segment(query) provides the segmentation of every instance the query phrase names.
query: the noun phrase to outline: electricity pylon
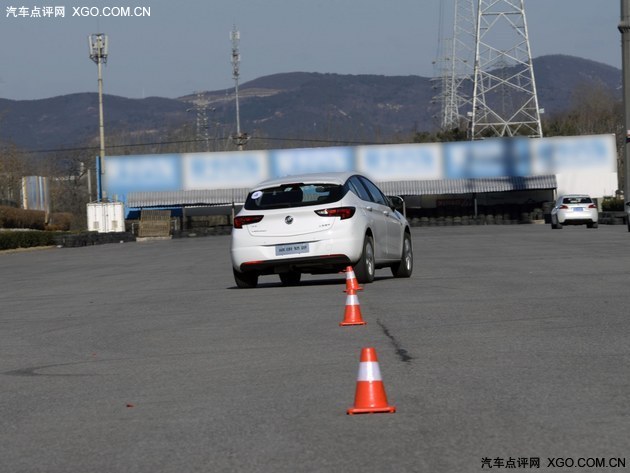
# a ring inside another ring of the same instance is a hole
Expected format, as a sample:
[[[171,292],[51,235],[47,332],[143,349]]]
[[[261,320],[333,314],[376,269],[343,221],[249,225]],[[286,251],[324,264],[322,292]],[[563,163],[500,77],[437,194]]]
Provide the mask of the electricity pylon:
[[[475,139],[497,136],[519,136],[542,137],[542,129],[534,76],[531,52],[528,35],[524,4],[524,0],[478,0],[476,28],[476,42],[474,70],[474,81],[470,129],[470,138]]]
[[[467,114],[471,109],[471,99],[474,57],[475,29],[474,0],[453,0],[452,7],[452,38],[439,38],[439,46],[436,71],[439,91],[438,95],[434,98],[440,104],[440,129],[447,130],[458,128],[466,120]],[[440,29],[442,28],[444,9],[449,6],[449,2],[440,2]]]

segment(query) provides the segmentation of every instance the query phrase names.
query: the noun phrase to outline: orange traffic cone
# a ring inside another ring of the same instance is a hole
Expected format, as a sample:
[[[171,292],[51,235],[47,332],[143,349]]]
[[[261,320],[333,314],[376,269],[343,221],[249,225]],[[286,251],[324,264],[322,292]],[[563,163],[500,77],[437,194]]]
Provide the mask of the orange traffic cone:
[[[360,286],[353,270],[352,266],[348,266],[346,269],[346,288],[343,292],[349,292],[351,289],[355,291],[363,290],[363,287]]]
[[[363,321],[361,311],[357,294],[354,290],[350,289],[346,298],[346,303],[345,308],[344,319],[339,325],[341,326],[360,325],[364,325],[367,323]]]
[[[355,397],[354,407],[347,410],[347,414],[352,415],[366,413],[392,413],[396,412],[395,406],[389,406],[382,380],[376,353],[374,348],[363,348],[361,353]]]

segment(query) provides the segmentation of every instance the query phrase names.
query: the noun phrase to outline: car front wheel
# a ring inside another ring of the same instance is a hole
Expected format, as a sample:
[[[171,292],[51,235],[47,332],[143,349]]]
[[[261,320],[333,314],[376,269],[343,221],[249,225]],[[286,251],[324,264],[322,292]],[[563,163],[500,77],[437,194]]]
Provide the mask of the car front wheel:
[[[413,252],[412,247],[411,238],[409,234],[405,233],[403,243],[403,247],[402,254],[400,262],[392,266],[391,270],[394,277],[401,278],[407,278],[411,276],[413,269]]]
[[[242,288],[255,288],[258,283],[258,279],[259,275],[255,272],[248,272],[242,273],[233,268],[234,277],[237,287]]]
[[[355,275],[359,283],[369,283],[373,282],[375,274],[374,242],[371,236],[366,235],[364,242],[362,255],[358,263],[354,268]]]

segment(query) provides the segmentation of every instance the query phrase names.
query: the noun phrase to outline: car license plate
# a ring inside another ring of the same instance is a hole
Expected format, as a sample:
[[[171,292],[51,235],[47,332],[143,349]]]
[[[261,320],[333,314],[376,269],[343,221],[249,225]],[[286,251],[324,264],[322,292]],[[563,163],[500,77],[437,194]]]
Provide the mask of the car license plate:
[[[578,212],[584,211],[583,210],[583,208],[581,207],[576,207],[572,210]]]
[[[279,256],[295,254],[308,253],[309,251],[309,243],[297,243],[293,244],[289,244],[277,245],[276,244],[275,251],[276,256]]]

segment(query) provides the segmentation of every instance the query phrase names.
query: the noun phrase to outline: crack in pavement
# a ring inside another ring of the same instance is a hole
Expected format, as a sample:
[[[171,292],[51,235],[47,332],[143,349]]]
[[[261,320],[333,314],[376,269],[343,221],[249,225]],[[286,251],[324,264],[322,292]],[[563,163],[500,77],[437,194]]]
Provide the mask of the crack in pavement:
[[[407,350],[403,348],[398,340],[393,336],[389,330],[381,320],[377,318],[376,322],[381,328],[384,334],[389,338],[395,349],[396,354],[402,362],[408,363],[415,359],[409,354]]]

